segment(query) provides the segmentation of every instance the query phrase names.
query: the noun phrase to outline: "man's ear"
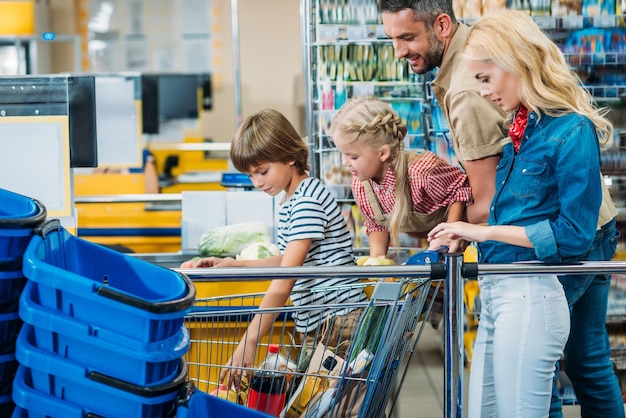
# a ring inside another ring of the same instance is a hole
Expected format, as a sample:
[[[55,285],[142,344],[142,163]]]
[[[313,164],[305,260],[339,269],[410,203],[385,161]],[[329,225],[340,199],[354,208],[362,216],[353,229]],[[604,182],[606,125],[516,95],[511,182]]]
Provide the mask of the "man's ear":
[[[442,13],[435,19],[434,27],[435,33],[441,38],[450,38],[453,33],[453,26],[451,18],[448,14]]]

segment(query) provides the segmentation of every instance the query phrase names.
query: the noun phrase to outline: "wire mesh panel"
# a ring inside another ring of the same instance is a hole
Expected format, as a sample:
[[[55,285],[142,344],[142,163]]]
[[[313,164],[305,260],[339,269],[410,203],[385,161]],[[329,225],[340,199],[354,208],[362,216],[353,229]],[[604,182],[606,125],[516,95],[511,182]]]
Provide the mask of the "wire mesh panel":
[[[269,393],[281,395],[280,408],[275,415],[287,417],[379,417],[397,398],[391,396],[402,386],[397,373],[409,363],[402,362],[408,350],[414,349],[419,339],[416,329],[419,322],[427,319],[433,301],[427,299],[433,283],[442,284],[438,281],[424,278],[380,281],[364,281],[359,285],[343,286],[342,291],[365,291],[370,300],[358,303],[338,303],[330,299],[315,305],[260,309],[263,293],[247,294],[198,299],[185,320],[191,336],[190,349],[186,356],[189,369],[188,376],[198,389],[255,409],[263,410],[262,406],[252,403],[252,393],[260,388],[249,389],[261,371],[259,366],[267,356],[269,344],[279,344],[281,355],[287,360],[276,370],[271,370],[279,379],[264,385],[262,389]],[[255,353],[255,367],[235,367],[227,365],[255,315],[272,315],[273,325],[257,346],[244,346],[244,351],[251,350]],[[225,367],[233,377],[231,387],[219,381],[220,373]],[[316,293],[339,289],[335,288],[315,288]]]

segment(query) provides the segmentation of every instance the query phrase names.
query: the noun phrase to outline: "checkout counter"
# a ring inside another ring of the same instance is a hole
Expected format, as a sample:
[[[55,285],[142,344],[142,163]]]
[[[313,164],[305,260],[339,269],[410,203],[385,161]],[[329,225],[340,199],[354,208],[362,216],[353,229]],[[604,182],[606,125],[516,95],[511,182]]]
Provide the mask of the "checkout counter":
[[[176,193],[144,194],[144,178],[141,173],[87,175],[77,176],[75,180],[77,219],[77,235],[82,238],[126,252],[140,254],[156,254],[148,257],[152,261],[160,254],[173,254],[175,261],[166,261],[168,267],[174,264],[178,266],[181,259],[187,259],[197,254],[197,245],[201,235],[213,227],[259,220],[274,228],[274,200],[263,192],[254,191],[251,183],[246,175],[225,171],[207,171],[205,177],[198,175],[197,190],[186,187],[190,182],[178,182],[168,187],[179,187],[186,190]],[[120,193],[120,184],[124,184],[124,193]],[[93,195],[92,190],[98,190],[101,194]],[[180,176],[188,180],[192,175]],[[251,214],[250,207],[255,207],[255,211]],[[221,144],[222,149],[228,144]]]

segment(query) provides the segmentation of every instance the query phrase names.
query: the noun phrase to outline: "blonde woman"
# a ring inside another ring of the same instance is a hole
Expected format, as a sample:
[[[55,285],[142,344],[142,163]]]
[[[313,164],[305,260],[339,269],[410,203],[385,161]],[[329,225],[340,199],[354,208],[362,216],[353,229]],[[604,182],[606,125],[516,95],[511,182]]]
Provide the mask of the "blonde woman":
[[[464,48],[464,58],[479,84],[482,96],[494,102],[511,115],[510,135],[513,143],[505,146],[496,174],[496,193],[492,203],[488,226],[460,222],[440,224],[431,231],[430,238],[448,235],[478,242],[481,263],[507,263],[537,261],[554,264],[589,258],[591,252],[610,257],[614,252],[609,241],[615,238],[615,232],[597,230],[601,205],[612,207],[610,200],[606,203],[600,171],[599,143],[612,137],[612,125],[603,117],[604,110],[597,109],[557,47],[524,12],[505,10],[484,16],[472,28]],[[570,327],[570,317],[565,293],[558,277],[551,275],[479,276],[481,307],[479,327],[475,342],[469,388],[469,418],[505,417],[536,418],[560,415],[560,410],[551,408],[551,396],[556,363],[565,349],[566,363],[577,380],[574,385],[583,409],[583,416],[624,417],[624,409],[610,364],[608,341],[604,327],[608,281],[606,277],[593,283],[572,307],[572,335],[585,336],[589,341],[577,340],[571,351],[566,348]],[[605,380],[596,387],[589,379]],[[589,402],[588,393],[593,391],[596,401]],[[609,388],[609,392],[599,392],[601,386]],[[578,392],[585,385],[594,389]],[[587,314],[589,320],[578,323]],[[574,352],[575,359],[567,358]]]
[[[471,191],[466,175],[458,168],[447,163],[431,152],[404,152],[404,140],[407,130],[396,111],[386,102],[374,97],[356,97],[347,101],[333,118],[330,131],[333,142],[342,154],[343,162],[352,172],[353,178],[352,190],[357,204],[364,216],[371,257],[386,257],[390,243],[397,246],[399,233],[403,232],[417,236],[425,237],[432,227],[445,220],[455,221],[464,219],[466,205],[473,203]],[[452,252],[460,250],[461,242],[442,237],[431,244],[432,249],[446,244]]]

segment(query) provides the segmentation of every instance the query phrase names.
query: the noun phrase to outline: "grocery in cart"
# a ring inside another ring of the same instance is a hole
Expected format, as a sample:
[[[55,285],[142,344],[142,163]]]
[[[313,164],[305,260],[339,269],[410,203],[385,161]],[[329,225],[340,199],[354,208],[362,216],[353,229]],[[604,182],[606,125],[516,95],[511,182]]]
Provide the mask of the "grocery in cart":
[[[185,357],[188,367],[188,377],[200,394],[210,393],[230,402],[270,416],[293,418],[298,417],[380,417],[392,408],[397,398],[399,372],[407,364],[403,361],[408,351],[414,349],[419,339],[418,322],[428,317],[427,298],[433,279],[412,277],[399,279],[365,280],[360,284],[345,286],[343,290],[359,290],[373,288],[369,301],[354,303],[336,303],[332,301],[306,306],[288,306],[270,309],[258,308],[264,293],[223,296],[197,299],[185,322],[190,334],[190,347]],[[227,365],[254,315],[270,315],[274,318],[273,327],[258,346],[243,348],[255,351],[255,367],[235,367]],[[319,326],[301,333],[295,326],[295,318],[324,318]],[[220,372],[224,367],[233,378],[220,382]],[[335,286],[331,288],[315,288],[315,292],[329,292],[343,286]]]

